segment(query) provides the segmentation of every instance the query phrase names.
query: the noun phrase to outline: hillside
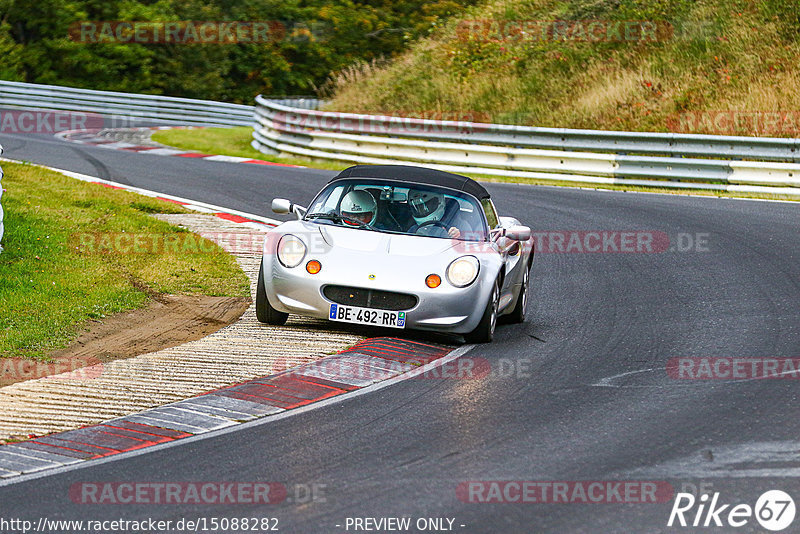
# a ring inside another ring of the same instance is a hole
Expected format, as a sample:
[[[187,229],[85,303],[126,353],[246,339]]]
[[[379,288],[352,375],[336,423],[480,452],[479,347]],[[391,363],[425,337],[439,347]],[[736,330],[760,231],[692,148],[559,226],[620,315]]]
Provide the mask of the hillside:
[[[393,56],[466,5],[474,4],[475,0],[456,2],[452,0],[355,0],[344,2],[332,0],[134,0],[103,2],[92,0],[0,0],[0,79],[110,90],[210,99],[251,104],[258,93],[277,95],[312,94],[333,72],[356,62]]]
[[[392,61],[384,65],[366,64],[339,72],[328,85],[333,98],[332,110],[434,117],[471,117],[484,121],[555,127],[652,131],[684,131],[725,134],[785,136],[800,136],[800,63],[800,7],[795,0],[611,0],[575,0],[568,2],[545,0],[491,0],[472,7]]]

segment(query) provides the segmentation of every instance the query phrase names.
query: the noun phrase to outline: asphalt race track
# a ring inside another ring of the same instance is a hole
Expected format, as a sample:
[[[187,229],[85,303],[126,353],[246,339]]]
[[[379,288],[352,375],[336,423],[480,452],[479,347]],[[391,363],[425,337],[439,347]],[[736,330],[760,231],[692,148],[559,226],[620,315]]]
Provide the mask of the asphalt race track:
[[[664,481],[677,491],[701,487],[720,493],[720,502],[754,504],[764,490],[779,489],[800,497],[799,380],[692,380],[672,378],[665,369],[671,358],[800,358],[800,204],[487,184],[501,213],[514,216],[537,232],[655,232],[669,237],[669,247],[655,253],[536,253],[526,324],[500,326],[494,344],[476,347],[461,358],[486,359],[492,370],[478,377],[415,379],[280,419],[105,462],[88,463],[79,469],[0,487],[0,516],[28,519],[149,519],[276,517],[281,532],[355,532],[351,518],[411,517],[452,519],[454,532],[731,532],[733,528],[667,527],[673,500],[656,503],[473,503],[456,489],[470,481]],[[44,164],[269,217],[269,201],[276,195],[305,204],[333,173],[320,170],[198,161],[188,158],[151,156],[67,143],[48,136],[0,135],[5,157]],[[108,482],[273,481],[286,485],[288,499],[276,504],[201,505],[197,504],[74,504],[68,493],[73,483]],[[764,532],[754,518],[736,532]],[[303,492],[314,484],[318,490],[315,500]],[[800,517],[784,532],[800,530]]]

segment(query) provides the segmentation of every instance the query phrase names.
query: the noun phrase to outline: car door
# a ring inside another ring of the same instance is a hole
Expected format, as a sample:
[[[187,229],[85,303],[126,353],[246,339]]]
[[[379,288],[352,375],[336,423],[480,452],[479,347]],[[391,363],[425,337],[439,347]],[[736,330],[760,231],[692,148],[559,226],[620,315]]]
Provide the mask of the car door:
[[[501,288],[500,309],[506,308],[514,299],[522,280],[523,271],[525,267],[520,242],[504,237],[501,230],[519,225],[519,221],[511,217],[499,217],[493,203],[489,198],[481,201],[496,249],[501,256],[505,274]]]

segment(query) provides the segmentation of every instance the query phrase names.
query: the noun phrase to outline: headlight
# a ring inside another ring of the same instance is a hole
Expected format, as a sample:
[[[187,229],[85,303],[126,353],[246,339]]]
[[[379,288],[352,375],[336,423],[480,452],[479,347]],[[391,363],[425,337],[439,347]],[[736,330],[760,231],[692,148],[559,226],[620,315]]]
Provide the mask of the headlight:
[[[282,237],[279,242],[277,248],[277,255],[280,263],[289,268],[295,267],[301,263],[306,254],[307,249],[304,243],[298,237],[288,234]]]
[[[478,259],[474,256],[463,256],[451,262],[447,269],[446,274],[448,280],[453,286],[460,287],[465,287],[472,283],[477,277],[479,270],[479,264]]]

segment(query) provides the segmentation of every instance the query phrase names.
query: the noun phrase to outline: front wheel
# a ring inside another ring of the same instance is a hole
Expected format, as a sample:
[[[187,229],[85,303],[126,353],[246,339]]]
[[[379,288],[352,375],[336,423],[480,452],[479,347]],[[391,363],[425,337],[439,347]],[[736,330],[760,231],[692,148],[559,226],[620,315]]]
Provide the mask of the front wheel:
[[[500,293],[499,280],[495,280],[492,292],[488,301],[480,322],[474,330],[464,336],[468,343],[488,343],[492,341],[496,328]]]
[[[256,294],[256,315],[259,322],[279,326],[286,324],[288,317],[288,313],[281,312],[272,307],[267,298],[264,282],[263,271],[263,260],[259,267],[259,273]]]

